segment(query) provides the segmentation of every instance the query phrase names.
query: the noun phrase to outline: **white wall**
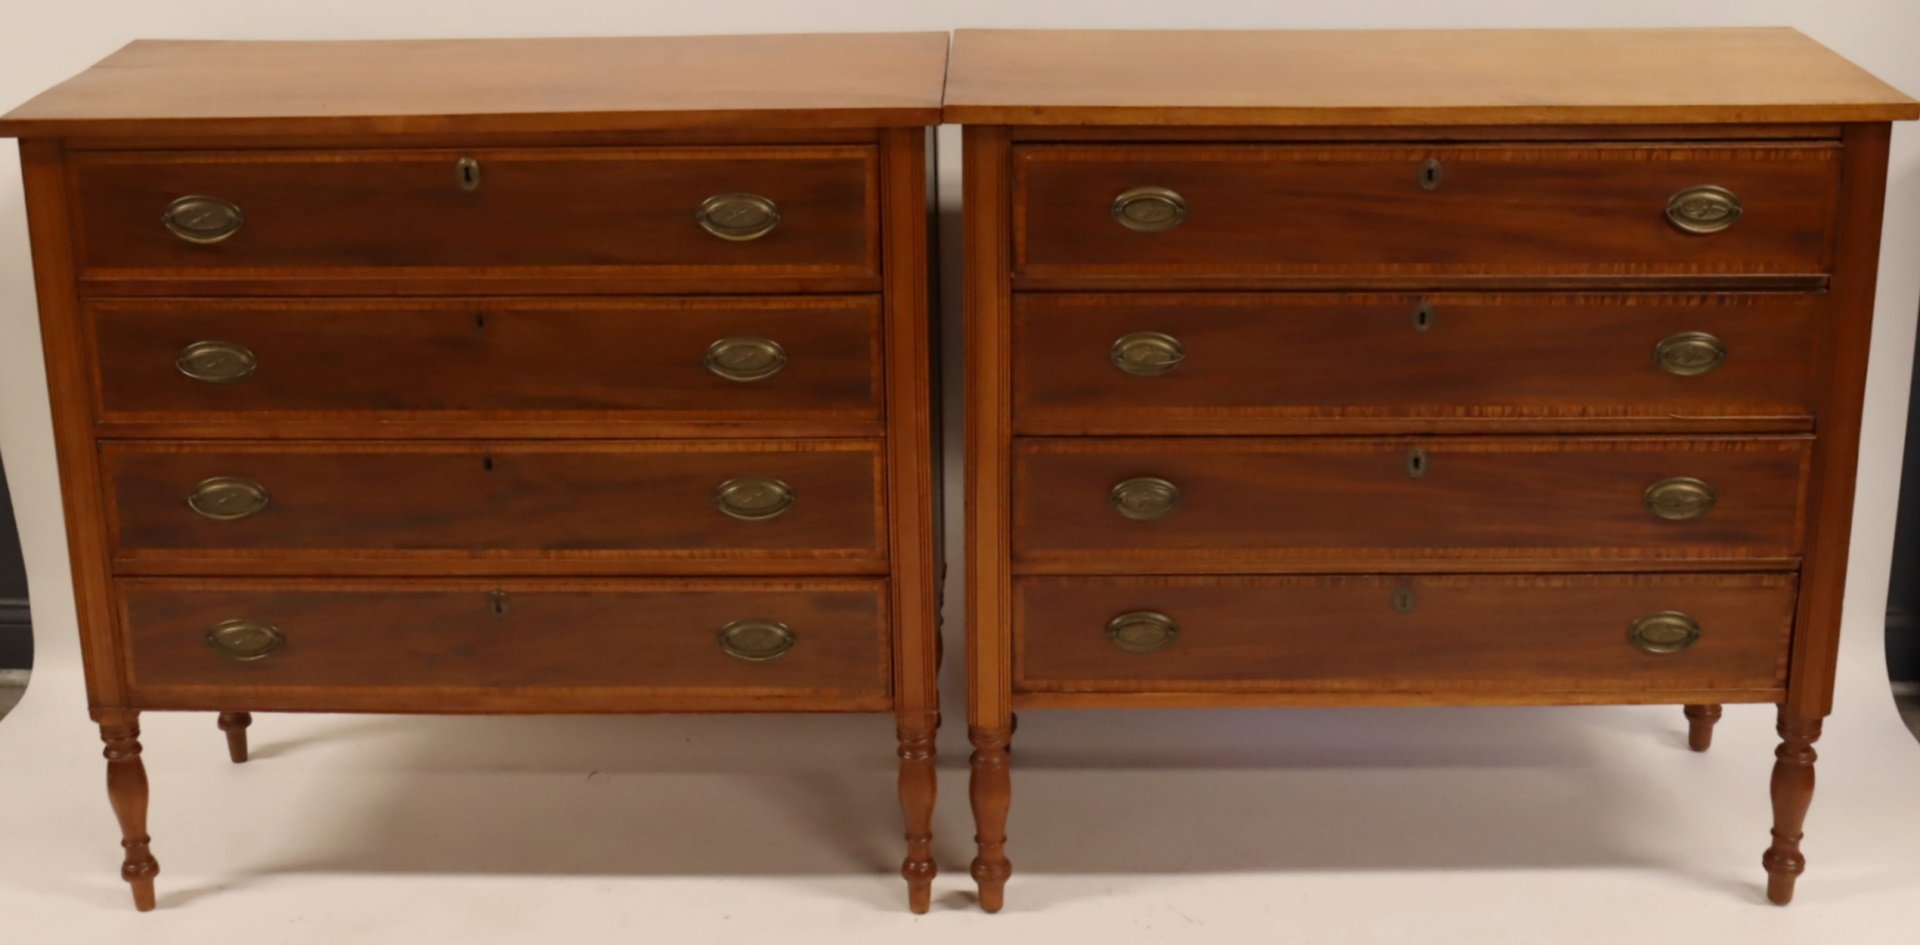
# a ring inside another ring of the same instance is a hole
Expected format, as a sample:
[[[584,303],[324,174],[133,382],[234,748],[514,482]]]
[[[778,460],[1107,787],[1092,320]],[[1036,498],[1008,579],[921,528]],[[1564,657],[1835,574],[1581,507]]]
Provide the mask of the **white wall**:
[[[911,3],[862,0],[614,2],[610,0],[330,0],[296,3],[267,0],[63,0],[0,0],[0,108],[10,107],[136,38],[335,38],[914,30],[983,27],[1244,28],[1793,25],[1911,93],[1920,93],[1920,4],[1905,0],[1629,0],[1581,4],[1518,0],[1350,0],[1329,4],[1115,0],[951,0]],[[1920,128],[1896,129],[1847,608],[1849,651],[1861,655],[1842,679],[1843,698],[1887,703],[1873,672],[1885,599],[1920,273]],[[23,534],[42,666],[78,658],[16,155],[0,149],[0,446]],[[956,291],[958,170],[957,134],[942,131],[942,199],[947,215],[948,356],[959,356]],[[959,714],[958,661],[948,661],[949,716]],[[948,627],[959,627],[959,575],[955,573]],[[81,695],[76,691],[33,694],[79,706]],[[958,494],[950,496],[950,520],[958,524]]]

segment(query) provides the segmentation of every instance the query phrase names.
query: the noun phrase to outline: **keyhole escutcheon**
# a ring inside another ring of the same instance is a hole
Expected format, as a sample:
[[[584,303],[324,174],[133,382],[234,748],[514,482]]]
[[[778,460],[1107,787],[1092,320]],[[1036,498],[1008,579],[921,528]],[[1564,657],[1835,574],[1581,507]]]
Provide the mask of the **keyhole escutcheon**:
[[[456,163],[456,176],[458,184],[463,191],[470,192],[476,191],[480,184],[481,174],[479,162],[471,157],[461,157]]]

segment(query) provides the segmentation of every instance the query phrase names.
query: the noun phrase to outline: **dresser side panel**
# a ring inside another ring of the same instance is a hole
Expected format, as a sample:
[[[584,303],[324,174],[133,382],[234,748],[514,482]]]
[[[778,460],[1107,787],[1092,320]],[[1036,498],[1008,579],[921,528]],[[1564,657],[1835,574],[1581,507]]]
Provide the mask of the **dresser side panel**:
[[[1831,712],[1856,483],[1857,464],[1884,208],[1890,126],[1884,122],[1849,125],[1845,131],[1840,216],[1832,255],[1831,316],[1819,342],[1815,445],[1809,491],[1806,549],[1795,627],[1785,712],[1799,718],[1822,718]]]
[[[1010,151],[1005,128],[969,127],[964,130],[965,274],[965,385],[967,635],[970,704],[969,723],[976,728],[1005,729],[1011,722],[1011,628],[1012,624],[1011,551],[1011,332]]]
[[[62,141],[37,139],[20,142],[26,206],[73,586],[90,704],[97,709],[123,707],[126,703],[124,667],[121,663],[108,561],[108,538],[99,464],[94,439],[88,341],[76,298],[74,238]]]
[[[934,439],[933,366],[927,273],[929,268],[927,131],[923,128],[884,132],[881,161],[881,252],[885,288],[883,337],[887,444],[886,491],[891,560],[891,621],[895,669],[893,698],[901,718],[938,712],[937,669],[939,623],[937,505]]]

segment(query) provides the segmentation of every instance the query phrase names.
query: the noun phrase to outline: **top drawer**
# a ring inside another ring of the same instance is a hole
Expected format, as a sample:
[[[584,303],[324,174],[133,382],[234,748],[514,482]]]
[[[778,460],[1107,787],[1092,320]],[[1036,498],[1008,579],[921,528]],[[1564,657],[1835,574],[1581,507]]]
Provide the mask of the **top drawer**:
[[[381,292],[437,291],[407,278],[499,282],[536,277],[588,280],[680,279],[682,291],[757,291],[768,281],[830,280],[837,288],[871,288],[878,274],[875,148],[862,145],[798,147],[618,148],[236,152],[105,152],[76,154],[71,165],[83,286],[138,280],[252,280],[247,290],[271,293],[313,291],[289,280],[308,277],[340,292],[343,280],[379,280]]]
[[[1424,281],[1451,278],[1818,276],[1828,271],[1838,183],[1837,146],[1819,143],[1658,146],[1634,144],[1419,146],[1026,146],[1014,150],[1014,269],[1025,282],[1132,284],[1227,279]]]

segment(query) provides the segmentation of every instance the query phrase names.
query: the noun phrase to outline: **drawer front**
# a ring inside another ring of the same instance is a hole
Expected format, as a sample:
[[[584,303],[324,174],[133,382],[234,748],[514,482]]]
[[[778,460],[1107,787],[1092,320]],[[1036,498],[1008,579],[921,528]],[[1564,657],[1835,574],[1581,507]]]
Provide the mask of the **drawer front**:
[[[98,354],[100,412],[105,421],[248,421],[351,419],[444,419],[677,420],[764,424],[808,419],[879,420],[879,302],[877,297],[809,299],[437,300],[102,300],[87,304]]]
[[[599,148],[443,151],[107,152],[78,154],[72,162],[83,276],[258,277],[261,271],[344,275],[366,270],[391,274],[569,267],[605,275],[819,276],[866,277],[877,272],[875,151],[870,146],[647,149]]]
[[[430,571],[458,566],[510,571],[541,562],[569,569],[680,565],[698,570],[798,568],[885,573],[879,441],[799,441],[675,441],[577,444],[524,442],[214,444],[210,443],[106,443],[102,470],[109,485],[116,557],[124,570],[217,563],[223,573],[279,565],[323,563],[344,571],[413,565]]]
[[[1826,273],[1837,203],[1838,145],[1786,144],[1394,146],[1030,146],[1014,149],[1014,260],[1017,277],[1098,278],[1135,282],[1185,277],[1681,276]]]
[[[744,709],[757,699],[814,697],[828,707],[883,706],[891,691],[884,581],[757,582],[753,581],[510,581],[495,583],[448,581],[207,581],[152,579],[121,582],[120,610],[135,696],[150,703],[191,702],[222,692],[264,694],[266,704],[329,708],[326,693],[389,694],[430,687],[448,701],[431,703],[437,709],[482,707],[532,690],[570,688],[738,701]]]
[[[1247,433],[1350,426],[1479,424],[1504,430],[1555,423],[1706,427],[1730,421],[1810,428],[1814,324],[1827,307],[1825,295],[1796,293],[1672,295],[1506,294],[1276,294],[1136,295],[1024,294],[1014,298],[1014,419],[1017,432],[1118,434]]]
[[[1455,560],[1489,564],[1543,561],[1733,559],[1787,562],[1800,550],[1799,508],[1811,437],[1744,438],[1549,439],[1517,438],[1303,439],[1017,440],[1014,449],[1013,553],[1016,566],[1055,570],[1198,572],[1311,564],[1318,568],[1391,560]]]
[[[1688,575],[1576,575],[1496,575],[1217,577],[1035,577],[1017,582],[1016,688],[1031,691],[1415,691],[1554,694],[1594,690],[1777,690],[1784,685],[1796,581],[1788,574]]]

